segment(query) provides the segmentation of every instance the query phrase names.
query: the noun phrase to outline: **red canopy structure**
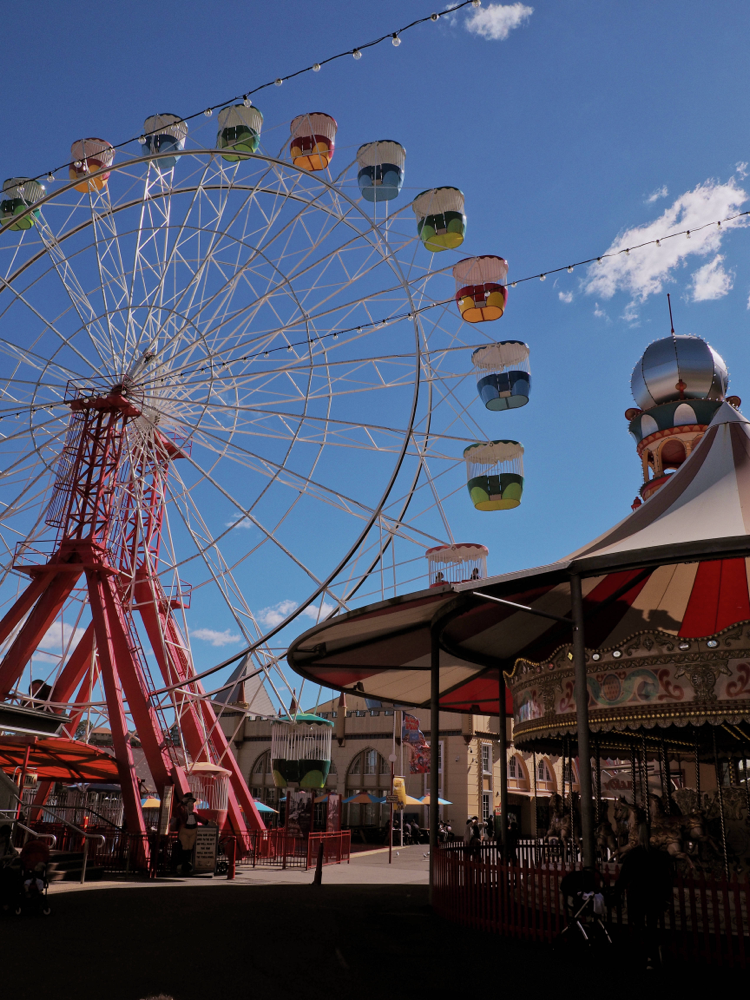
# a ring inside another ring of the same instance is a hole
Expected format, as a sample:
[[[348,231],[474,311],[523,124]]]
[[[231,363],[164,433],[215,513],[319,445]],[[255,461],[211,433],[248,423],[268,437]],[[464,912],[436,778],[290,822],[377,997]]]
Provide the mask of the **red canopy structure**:
[[[40,781],[81,782],[93,783],[98,782],[119,783],[117,763],[112,756],[88,744],[61,738],[5,737],[0,740],[0,769],[11,775],[16,770],[22,770],[24,766],[36,772]],[[27,761],[27,748],[30,752]]]
[[[317,625],[296,639],[287,656],[294,669],[314,682],[375,698],[422,706],[430,702],[430,642],[437,638],[440,648],[440,708],[447,710],[497,714],[500,671],[511,674],[519,663],[543,664],[571,640],[573,580],[580,581],[586,650],[609,650],[616,659],[634,638],[646,632],[663,635],[667,642],[684,639],[685,657],[728,645],[750,647],[750,640],[737,625],[750,622],[750,422],[725,402],[688,460],[651,499],[602,536],[556,563],[480,581],[434,588],[365,607]],[[710,722],[735,721],[743,714],[750,718],[750,693],[738,678],[717,688],[716,699],[703,698]],[[696,690],[685,690],[684,702],[696,701]],[[703,638],[715,645],[707,650],[692,641]]]

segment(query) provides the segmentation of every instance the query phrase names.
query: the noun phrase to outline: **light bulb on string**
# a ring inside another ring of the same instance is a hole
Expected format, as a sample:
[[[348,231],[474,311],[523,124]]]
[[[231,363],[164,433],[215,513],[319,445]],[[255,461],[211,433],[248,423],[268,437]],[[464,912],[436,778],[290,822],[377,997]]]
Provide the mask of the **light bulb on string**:
[[[243,98],[243,103],[245,107],[249,107],[252,105],[252,101],[250,99],[246,94]]]
[[[50,183],[54,182],[55,178],[53,174],[49,173],[46,178],[48,183]]]
[[[546,279],[546,273],[545,275],[544,273],[539,275],[539,280],[541,281],[545,281]]]
[[[204,111],[204,115],[207,117],[211,117],[213,113],[213,109],[212,108],[208,108]]]
[[[657,247],[661,247],[661,242],[658,238],[655,242],[655,244]]]
[[[401,40],[397,33],[394,33],[392,37],[392,44],[395,48],[396,47],[400,46],[401,42]]]
[[[567,268],[567,272],[569,273],[573,273],[574,269],[575,268],[571,265],[570,264]]]
[[[430,15],[430,20],[433,22],[437,22],[439,18],[439,14],[435,13],[434,13]]]
[[[275,86],[277,86],[277,87],[282,85],[283,81],[281,78],[277,78],[275,81]]]
[[[137,140],[139,144],[144,145],[146,144],[146,138],[144,135],[140,135]]]
[[[517,287],[517,283],[518,282],[514,281],[511,284],[512,289]]]
[[[688,230],[686,233],[686,238],[690,239],[691,237],[691,232]]]
[[[603,263],[603,258],[598,256],[597,261],[600,265]]]
[[[357,60],[361,59],[362,55],[361,51],[359,49],[355,49],[352,51],[352,55],[355,60]]]
[[[320,71],[321,67],[322,66],[318,63],[314,63],[312,67],[312,70],[316,73]]]

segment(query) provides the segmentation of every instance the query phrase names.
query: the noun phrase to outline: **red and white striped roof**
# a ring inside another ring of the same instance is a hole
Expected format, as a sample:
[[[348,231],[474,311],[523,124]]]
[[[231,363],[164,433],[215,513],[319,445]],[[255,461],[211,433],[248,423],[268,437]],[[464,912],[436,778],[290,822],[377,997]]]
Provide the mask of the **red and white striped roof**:
[[[723,404],[688,460],[650,500],[603,535],[554,564],[468,583],[434,588],[365,607],[316,625],[298,638],[289,649],[288,660],[299,673],[317,683],[379,699],[426,706],[430,695],[430,627],[434,623],[441,640],[441,706],[446,710],[497,713],[499,670],[511,671],[519,657],[540,662],[571,639],[569,626],[473,596],[479,592],[564,617],[570,616],[570,576],[582,576],[586,647],[604,649],[619,645],[641,630],[651,629],[691,638],[706,637],[750,618],[750,422],[728,404]]]

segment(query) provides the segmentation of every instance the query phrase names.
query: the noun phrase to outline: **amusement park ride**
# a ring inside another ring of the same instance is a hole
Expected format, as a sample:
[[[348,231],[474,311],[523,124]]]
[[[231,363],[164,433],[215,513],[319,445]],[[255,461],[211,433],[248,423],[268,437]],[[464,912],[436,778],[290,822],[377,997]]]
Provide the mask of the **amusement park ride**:
[[[85,738],[96,723],[110,730],[129,832],[147,833],[132,749],[136,732],[158,794],[171,784],[179,797],[212,779],[227,783],[226,822],[233,830],[264,827],[194,663],[194,638],[246,644],[244,676],[259,676],[272,690],[281,717],[294,726],[297,704],[270,639],[303,612],[319,618],[414,579],[412,563],[427,550],[431,568],[439,549],[453,580],[486,575],[484,546],[457,546],[450,531],[447,504],[465,445],[471,500],[479,511],[516,507],[523,489],[522,446],[512,441],[473,442],[469,353],[487,410],[513,409],[529,401],[528,347],[516,341],[495,343],[475,325],[502,317],[507,298],[507,262],[498,256],[468,257],[449,269],[433,265],[434,254],[461,247],[466,229],[464,195],[452,186],[423,191],[411,203],[418,229],[405,209],[386,213],[404,184],[405,149],[392,140],[361,146],[353,164],[360,201],[354,200],[349,170],[331,175],[337,126],[332,116],[315,112],[293,118],[287,147],[274,156],[261,148],[262,114],[248,101],[223,109],[207,146],[188,145],[188,124],[174,114],[146,118],[139,147],[121,154],[99,137],[79,140],[72,145],[69,181],[48,192],[39,181],[17,176],[4,182],[0,216],[0,344],[6,373],[0,382],[2,528],[3,551],[0,584],[0,699],[62,715],[65,739]],[[270,587],[306,588],[307,598],[256,611]],[[44,806],[51,782],[41,782],[34,804]],[[190,626],[197,611],[220,629]],[[154,660],[163,686],[151,675]]]

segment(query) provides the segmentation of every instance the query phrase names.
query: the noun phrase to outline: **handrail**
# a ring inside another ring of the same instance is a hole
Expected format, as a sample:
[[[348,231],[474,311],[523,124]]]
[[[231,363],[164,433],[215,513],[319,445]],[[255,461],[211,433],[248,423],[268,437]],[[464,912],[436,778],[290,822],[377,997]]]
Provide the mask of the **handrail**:
[[[51,846],[54,848],[57,842],[56,835],[49,833],[41,833],[28,827],[19,821],[15,821],[15,826],[33,835],[38,839],[51,839],[52,843]]]

